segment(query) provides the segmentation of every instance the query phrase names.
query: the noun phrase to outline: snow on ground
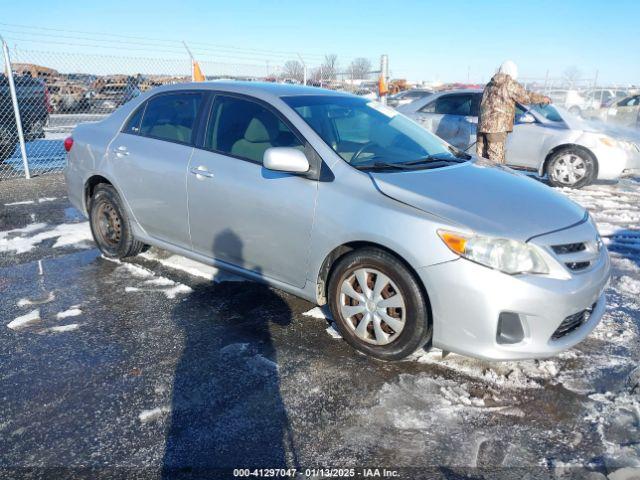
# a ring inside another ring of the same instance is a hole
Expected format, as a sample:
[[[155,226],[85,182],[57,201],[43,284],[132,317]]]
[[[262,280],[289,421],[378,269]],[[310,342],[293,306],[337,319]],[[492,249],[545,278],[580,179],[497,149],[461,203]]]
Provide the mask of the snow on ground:
[[[229,272],[201,263],[179,255],[164,256],[155,250],[150,250],[139,255],[148,260],[155,261],[170,269],[181,271],[189,275],[207,280],[211,280],[216,282],[233,281],[247,281],[247,279]]]
[[[147,423],[158,420],[166,414],[172,410],[167,406],[161,406],[163,407],[158,407],[148,410],[144,410],[139,414],[138,418],[141,423]]]
[[[51,302],[55,300],[55,296],[54,292],[48,292],[46,297],[42,298],[22,298],[15,304],[19,307],[34,305],[40,305]]]
[[[60,312],[56,314],[56,319],[60,320],[66,318],[71,317],[78,316],[82,314],[82,310],[78,308],[71,308],[64,311]]]
[[[18,254],[29,252],[42,242],[51,239],[57,239],[53,245],[54,248],[64,247],[87,243],[92,241],[92,238],[88,221],[79,223],[64,223],[51,227],[45,223],[37,223],[31,224],[25,227],[0,232],[0,252],[14,252]]]
[[[158,275],[151,270],[140,265],[109,258],[103,256],[103,258],[119,265],[114,271],[114,274],[121,276],[127,275],[136,280],[136,286],[125,286],[125,292],[130,293],[137,293],[160,292],[165,295],[168,299],[173,299],[182,294],[187,294],[193,292],[192,288],[186,285],[172,280],[166,277]]]
[[[7,327],[13,330],[18,330],[32,324],[40,321],[40,309],[35,309],[26,314],[23,315],[16,318],[7,324]]]
[[[70,324],[62,325],[52,327],[48,329],[50,331],[55,333],[59,333],[71,331],[76,330],[79,328],[80,324],[74,323]]]
[[[4,203],[4,206],[10,206],[29,205],[45,203],[54,201],[58,199],[57,197],[43,197],[35,200],[18,201],[16,202]]]

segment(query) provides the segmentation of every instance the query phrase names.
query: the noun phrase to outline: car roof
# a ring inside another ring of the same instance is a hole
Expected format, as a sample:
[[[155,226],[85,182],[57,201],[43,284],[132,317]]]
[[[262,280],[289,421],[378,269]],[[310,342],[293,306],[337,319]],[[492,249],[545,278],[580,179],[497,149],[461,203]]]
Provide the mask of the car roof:
[[[325,95],[327,96],[346,95],[350,94],[322,88],[299,85],[267,82],[229,81],[209,81],[207,82],[192,82],[167,85],[153,89],[154,92],[177,90],[192,89],[213,90],[234,93],[241,93],[262,98],[271,97],[281,97],[307,95]]]
[[[470,93],[475,94],[479,94],[483,92],[483,90],[481,89],[474,89],[469,88],[465,89],[453,89],[438,91],[434,92],[434,95],[455,94],[468,94]]]

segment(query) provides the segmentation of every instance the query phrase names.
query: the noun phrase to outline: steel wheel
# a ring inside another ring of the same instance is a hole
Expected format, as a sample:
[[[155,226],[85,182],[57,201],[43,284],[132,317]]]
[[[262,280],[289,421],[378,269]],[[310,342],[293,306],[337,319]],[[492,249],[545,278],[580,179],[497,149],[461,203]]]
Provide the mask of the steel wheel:
[[[95,188],[89,202],[89,217],[91,230],[95,241],[104,256],[111,258],[124,258],[137,255],[145,248],[144,244],[136,239],[132,234],[132,229],[119,196],[112,185],[104,184],[99,184]]]
[[[557,183],[568,186],[572,186],[574,185],[584,178],[587,173],[587,166],[585,160],[581,157],[573,153],[565,153],[557,158],[554,162],[550,170],[550,177]]]
[[[98,220],[97,225],[99,234],[104,241],[112,245],[116,245],[120,242],[122,230],[121,227],[121,220],[115,208],[109,203],[103,202],[98,206],[97,219]]]
[[[361,268],[356,270],[343,281],[340,290],[340,310],[343,317],[359,339],[374,345],[386,345],[394,341],[404,329],[406,317],[405,301],[397,285],[389,278],[380,271],[370,268]]]

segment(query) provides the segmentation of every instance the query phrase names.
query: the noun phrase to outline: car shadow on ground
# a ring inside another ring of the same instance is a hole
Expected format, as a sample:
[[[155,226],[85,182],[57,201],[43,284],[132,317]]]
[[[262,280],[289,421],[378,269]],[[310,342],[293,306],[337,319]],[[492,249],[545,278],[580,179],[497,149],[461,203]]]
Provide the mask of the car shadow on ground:
[[[267,286],[254,282],[242,282],[242,293],[238,294],[238,284],[230,282],[216,283],[204,283],[197,287],[178,304],[172,313],[173,321],[184,333],[183,350],[175,369],[170,419],[163,462],[163,478],[197,478],[201,475],[223,478],[231,473],[216,470],[250,467],[297,467],[297,462],[285,406],[281,397],[278,361],[270,330],[272,325],[285,326],[292,322],[292,313],[286,302]],[[216,237],[212,248],[217,258],[242,258],[242,243],[238,236],[228,230]]]

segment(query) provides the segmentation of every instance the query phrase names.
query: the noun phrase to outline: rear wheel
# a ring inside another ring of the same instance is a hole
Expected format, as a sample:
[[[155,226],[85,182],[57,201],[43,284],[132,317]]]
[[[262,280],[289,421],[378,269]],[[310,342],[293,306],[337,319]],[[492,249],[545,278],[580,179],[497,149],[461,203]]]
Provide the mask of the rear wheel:
[[[429,341],[431,337],[431,324],[425,296],[416,278],[400,260],[385,251],[373,248],[365,248],[347,254],[339,260],[332,272],[329,282],[329,301],[332,315],[340,332],[345,340],[356,349],[371,356],[385,360],[399,360],[409,355]]]
[[[145,244],[133,238],[131,227],[120,198],[113,186],[105,184],[100,184],[95,189],[90,201],[89,213],[91,230],[95,241],[102,253],[108,258],[123,258],[137,255],[145,248]]]
[[[549,181],[552,186],[559,187],[580,188],[590,184],[595,180],[596,172],[596,162],[592,155],[581,149],[568,147],[561,149],[553,154],[548,161],[546,171]]]

